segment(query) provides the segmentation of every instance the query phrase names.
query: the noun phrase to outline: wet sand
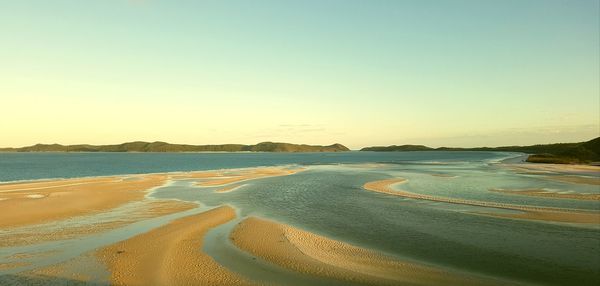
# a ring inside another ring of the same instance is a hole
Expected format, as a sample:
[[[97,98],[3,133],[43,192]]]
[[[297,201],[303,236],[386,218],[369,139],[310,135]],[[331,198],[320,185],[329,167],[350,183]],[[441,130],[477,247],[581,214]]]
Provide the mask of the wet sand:
[[[231,192],[245,185],[243,185],[243,184],[241,185],[234,185],[226,186],[216,190],[215,192],[220,193],[226,193]]]
[[[228,206],[223,206],[202,213],[178,219],[168,224],[101,249],[97,252],[96,256],[107,265],[111,273],[111,283],[118,285],[248,285],[251,283],[234,273],[227,270],[201,251],[204,236],[208,230],[236,218],[235,210]]]
[[[536,189],[514,190],[494,189],[490,189],[490,191],[513,195],[520,195],[529,196],[550,198],[561,199],[589,200],[594,201],[600,201],[600,193],[596,194],[591,194],[569,193],[563,193],[553,192],[541,189]]]
[[[586,212],[568,209],[545,207],[516,205],[503,203],[481,201],[434,196],[430,195],[412,193],[400,190],[395,190],[390,187],[393,185],[406,182],[406,179],[400,178],[389,179],[376,181],[365,183],[363,188],[367,190],[377,192],[398,196],[414,199],[425,200],[448,203],[512,210],[521,211],[526,213],[513,214],[478,212],[475,214],[482,214],[500,217],[548,221],[590,224],[600,224],[600,212]]]
[[[398,260],[375,251],[357,247],[353,245],[321,236],[282,224],[254,217],[250,217],[238,224],[230,235],[231,241],[239,248],[280,266],[302,273],[322,277],[344,281],[355,284],[376,285],[397,285],[401,284],[420,285],[495,285],[494,281],[485,281],[474,277],[453,273],[427,266]]]
[[[197,183],[198,186],[222,186],[240,182],[245,181],[262,178],[282,176],[291,175],[299,172],[305,170],[302,168],[290,169],[273,167],[271,168],[260,168],[247,170],[243,170],[235,172],[229,172],[223,173],[221,177],[211,178],[207,180]]]
[[[184,211],[197,207],[196,203],[168,200],[147,200],[128,207],[127,211],[118,215],[94,219],[92,223],[77,223],[77,220],[70,224],[68,221],[54,222],[46,224],[39,224],[32,227],[22,227],[12,228],[10,232],[6,232],[0,233],[0,247],[18,246],[23,245],[35,244],[43,242],[70,239],[81,236],[104,232],[121,227],[143,220],[147,219]]]
[[[600,166],[585,165],[571,164],[547,164],[525,163],[518,164],[500,164],[500,166],[506,167],[515,170],[515,171],[533,174],[545,174],[554,173],[570,175],[581,175],[596,176],[600,176]]]
[[[600,174],[596,177],[592,177],[572,176],[547,176],[546,179],[562,182],[581,184],[596,185],[600,185]]]
[[[109,210],[129,202],[143,199],[147,190],[165,184],[167,176],[155,174],[153,175],[142,175],[130,177],[109,177],[78,179],[71,179],[41,182],[6,184],[0,185],[0,199],[0,228],[13,227],[37,224]]]

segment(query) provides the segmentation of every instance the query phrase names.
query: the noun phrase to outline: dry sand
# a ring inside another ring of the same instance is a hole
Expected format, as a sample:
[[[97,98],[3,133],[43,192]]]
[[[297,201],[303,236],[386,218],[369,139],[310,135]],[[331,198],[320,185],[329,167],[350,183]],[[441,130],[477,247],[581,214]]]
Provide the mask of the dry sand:
[[[108,210],[132,201],[143,199],[146,190],[163,185],[166,181],[166,175],[144,175],[124,179],[124,177],[109,177],[63,180],[41,182],[6,184],[0,185],[0,196],[6,200],[0,200],[0,227],[12,227],[36,224],[104,211]]]
[[[516,190],[494,189],[490,189],[490,191],[495,192],[514,195],[519,195],[540,197],[562,199],[588,200],[596,201],[600,201],[600,193],[593,194],[589,193],[590,194],[572,193],[561,193],[549,191],[542,189],[534,189]]]
[[[567,209],[544,207],[516,205],[503,203],[490,202],[462,199],[432,196],[432,195],[419,194],[398,190],[393,190],[390,186],[407,181],[401,178],[394,179],[381,180],[366,183],[363,188],[367,190],[377,192],[398,196],[414,199],[426,200],[440,202],[485,207],[513,210],[526,212],[515,214],[477,212],[477,214],[481,214],[502,217],[549,221],[575,223],[600,224],[600,212],[587,212]]]
[[[225,223],[235,218],[235,211],[231,207],[223,206],[198,214],[178,219],[166,225],[104,248],[97,252],[97,257],[106,264],[111,272],[111,283],[118,285],[247,285],[251,283],[234,273],[227,270],[201,251],[204,236],[209,229]]]
[[[401,284],[420,285],[492,285],[496,283],[413,263],[400,261],[396,259],[371,250],[361,248],[278,223],[261,219],[254,217],[250,217],[239,223],[229,236],[232,242],[241,249],[283,267],[306,274],[356,283],[370,285],[397,285]]]

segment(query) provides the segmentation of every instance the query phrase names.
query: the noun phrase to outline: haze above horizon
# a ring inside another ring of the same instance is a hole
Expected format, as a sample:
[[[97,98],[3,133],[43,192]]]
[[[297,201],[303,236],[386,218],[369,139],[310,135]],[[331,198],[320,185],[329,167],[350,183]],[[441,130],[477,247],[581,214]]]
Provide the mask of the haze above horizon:
[[[109,144],[140,140],[192,144],[255,143],[266,141],[327,145],[338,142],[354,149],[365,146],[414,144],[455,147],[498,146],[587,141],[600,135],[600,5],[598,1],[475,1],[274,1],[1,1],[0,6],[0,33],[3,42],[0,51],[0,122],[1,146],[21,147],[41,143],[80,144]]]

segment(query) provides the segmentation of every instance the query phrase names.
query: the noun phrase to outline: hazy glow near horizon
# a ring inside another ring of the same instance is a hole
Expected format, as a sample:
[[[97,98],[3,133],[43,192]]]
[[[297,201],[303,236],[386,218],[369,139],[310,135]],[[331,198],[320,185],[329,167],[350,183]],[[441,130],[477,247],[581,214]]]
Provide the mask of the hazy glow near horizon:
[[[0,146],[23,146],[41,142],[69,144],[81,143],[104,144],[138,140],[196,144],[282,142],[318,144],[342,143],[352,148],[372,145],[423,144],[434,146],[486,146],[583,141],[600,135],[600,9],[598,1],[555,1],[551,0],[465,1],[276,1],[31,1],[17,0],[0,2],[0,135]]]

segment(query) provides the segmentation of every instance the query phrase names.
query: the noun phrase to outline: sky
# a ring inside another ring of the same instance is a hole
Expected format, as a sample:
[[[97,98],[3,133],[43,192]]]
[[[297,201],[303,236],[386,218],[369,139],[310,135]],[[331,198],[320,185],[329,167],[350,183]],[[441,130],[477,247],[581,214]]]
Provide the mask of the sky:
[[[51,1],[0,0],[0,146],[24,146],[39,143],[80,144],[112,144],[138,140],[193,144],[254,143],[269,141],[315,144],[341,143],[353,149],[375,145],[422,144],[432,146],[492,146],[585,141],[600,135],[600,1],[512,0],[427,0],[295,1],[273,0],[237,1],[163,1],[143,0]]]

